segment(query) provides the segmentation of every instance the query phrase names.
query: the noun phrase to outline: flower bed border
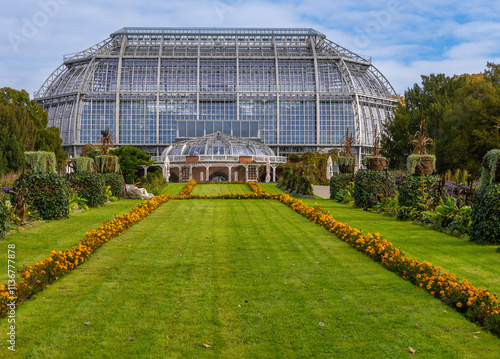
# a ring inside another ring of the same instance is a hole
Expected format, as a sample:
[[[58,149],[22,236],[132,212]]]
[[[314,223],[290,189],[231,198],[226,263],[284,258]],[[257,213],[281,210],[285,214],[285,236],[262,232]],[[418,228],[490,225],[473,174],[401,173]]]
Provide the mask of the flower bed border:
[[[121,216],[116,215],[114,220],[105,222],[99,229],[87,232],[79,244],[70,250],[60,251],[52,251],[50,256],[43,261],[19,271],[21,279],[16,284],[15,292],[9,290],[8,285],[0,286],[0,317],[5,317],[11,309],[8,305],[17,293],[16,305],[20,304],[88,259],[103,244],[145,218],[163,203],[173,199],[270,199],[277,200],[332,233],[351,246],[419,288],[423,289],[446,304],[454,308],[472,322],[478,324],[500,338],[500,309],[496,293],[492,294],[487,290],[475,287],[465,279],[460,281],[455,275],[441,272],[442,268],[425,261],[421,262],[405,257],[400,248],[395,248],[378,233],[363,235],[361,231],[338,221],[327,211],[316,204],[312,207],[286,194],[271,194],[265,191],[256,182],[246,182],[253,192],[249,194],[229,193],[208,196],[191,195],[192,190],[197,183],[191,178],[177,197],[162,195],[136,205],[129,213]]]

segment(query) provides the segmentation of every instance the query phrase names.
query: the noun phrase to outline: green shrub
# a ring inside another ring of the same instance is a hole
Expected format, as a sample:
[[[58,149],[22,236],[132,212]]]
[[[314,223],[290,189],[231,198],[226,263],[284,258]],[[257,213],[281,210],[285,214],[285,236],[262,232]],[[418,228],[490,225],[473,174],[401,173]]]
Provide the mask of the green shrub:
[[[350,173],[345,173],[341,174],[338,174],[334,176],[331,177],[330,182],[330,197],[331,199],[335,199],[338,192],[342,190],[346,190],[349,186],[350,182],[354,182],[354,174]]]
[[[6,232],[6,223],[8,215],[7,214],[7,207],[1,194],[0,195],[0,238],[2,238],[5,236]]]
[[[126,183],[131,184],[136,183],[138,178],[141,176],[138,172],[138,166],[140,165],[151,164],[148,162],[151,156],[146,152],[132,146],[122,146],[116,149],[109,152],[119,157],[120,161],[120,167],[124,176]]]
[[[480,188],[476,193],[473,199],[472,214],[472,223],[470,235],[471,241],[488,244],[500,244],[500,183],[493,183]]]
[[[74,166],[74,168],[75,172],[80,173],[84,173],[95,172],[95,164],[93,159],[88,157],[76,157],[72,159]]]
[[[432,204],[437,205],[440,197],[440,193],[439,188],[440,178],[435,176],[411,176],[405,178],[401,183],[399,191],[398,202],[400,207],[404,207],[406,209],[398,212],[398,220],[405,220],[411,217],[407,214],[415,210],[420,211],[426,210],[425,206]]]
[[[47,220],[63,218],[67,218],[69,211],[69,189],[67,181],[64,177],[51,173],[47,174],[29,173],[16,180],[14,184],[11,196],[11,201],[13,206],[17,206],[21,196],[21,193],[25,203],[29,205],[32,209],[36,210],[42,219]],[[22,191],[20,191],[20,182],[22,178]]]
[[[55,154],[52,152],[35,151],[37,152],[24,152],[26,165],[28,172],[35,173],[43,174],[48,173],[56,173],[56,163],[57,165]]]
[[[110,190],[115,197],[123,197],[124,189],[124,184],[122,176],[118,173],[103,173],[102,176],[106,186],[110,186]]]
[[[89,207],[96,207],[102,205],[106,202],[105,189],[105,183],[103,178],[101,174],[97,173],[75,173],[68,174],[68,181],[70,185],[71,190],[77,193],[81,197],[86,199]]]
[[[144,189],[149,193],[153,193],[156,196],[160,195],[167,184],[166,180],[163,176],[163,172],[162,172],[161,168],[157,167],[152,172],[148,173],[148,177],[140,177],[139,181]]]
[[[354,204],[356,207],[367,208],[371,208],[379,202],[379,198],[383,196],[387,197],[395,194],[395,181],[394,177],[391,173],[383,171],[361,170],[356,173],[354,183],[355,181],[354,194]]]

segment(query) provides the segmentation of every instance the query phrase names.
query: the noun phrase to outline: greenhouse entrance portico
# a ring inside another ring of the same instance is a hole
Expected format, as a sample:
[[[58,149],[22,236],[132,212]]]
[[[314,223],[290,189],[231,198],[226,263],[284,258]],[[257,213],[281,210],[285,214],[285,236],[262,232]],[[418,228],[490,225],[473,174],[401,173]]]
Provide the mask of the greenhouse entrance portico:
[[[152,158],[155,162],[160,162],[166,177],[175,182],[183,182],[193,179],[200,182],[207,181],[258,181],[264,172],[268,163],[271,181],[276,182],[279,166],[287,162],[287,158],[283,156],[276,156],[273,150],[259,140],[246,139],[228,135],[218,131],[202,137],[178,141],[164,150],[161,156]],[[148,166],[143,166],[146,175]]]

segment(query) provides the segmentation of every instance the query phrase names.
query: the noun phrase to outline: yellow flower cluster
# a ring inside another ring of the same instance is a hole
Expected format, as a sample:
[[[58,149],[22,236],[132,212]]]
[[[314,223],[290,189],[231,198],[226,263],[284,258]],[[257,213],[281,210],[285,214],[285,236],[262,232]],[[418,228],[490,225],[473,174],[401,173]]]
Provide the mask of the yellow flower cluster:
[[[99,228],[86,233],[84,237],[79,244],[68,250],[60,251],[53,250],[48,258],[40,262],[36,262],[33,266],[25,266],[19,273],[19,278],[16,282],[15,288],[16,294],[16,306],[25,301],[41,290],[47,285],[55,281],[88,259],[104,243],[119,235],[124,231],[134,224],[139,222],[150,214],[162,204],[172,199],[172,196],[165,195],[161,195],[152,199],[138,204],[127,213],[123,215],[116,215],[113,220],[107,221]],[[12,297],[7,290],[7,286],[0,286],[0,317],[6,316],[8,310],[7,305]]]
[[[176,196],[175,199],[191,199],[192,197],[191,193],[193,188],[197,184],[195,180],[191,178],[183,188],[179,194],[179,195]]]

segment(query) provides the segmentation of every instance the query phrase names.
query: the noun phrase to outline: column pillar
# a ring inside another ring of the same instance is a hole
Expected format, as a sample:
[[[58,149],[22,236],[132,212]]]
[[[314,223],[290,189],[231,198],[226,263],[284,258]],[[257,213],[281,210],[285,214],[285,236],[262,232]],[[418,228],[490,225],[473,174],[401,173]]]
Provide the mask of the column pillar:
[[[206,173],[206,182],[210,181],[209,180],[209,175],[210,165],[205,165]]]

